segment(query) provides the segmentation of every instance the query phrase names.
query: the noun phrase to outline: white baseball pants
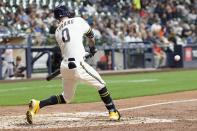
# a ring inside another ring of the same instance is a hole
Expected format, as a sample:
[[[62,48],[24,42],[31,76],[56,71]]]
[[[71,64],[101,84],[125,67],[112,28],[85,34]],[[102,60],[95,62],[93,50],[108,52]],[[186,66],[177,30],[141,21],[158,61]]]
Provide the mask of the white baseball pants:
[[[101,88],[105,87],[105,83],[101,77],[96,70],[84,61],[76,62],[78,61],[72,61],[76,64],[76,68],[70,69],[69,69],[68,65],[69,61],[67,61],[63,60],[61,63],[61,72],[62,76],[63,94],[64,98],[67,103],[69,103],[73,97],[74,96],[78,80],[79,81],[81,81],[94,87],[98,90],[103,89]]]

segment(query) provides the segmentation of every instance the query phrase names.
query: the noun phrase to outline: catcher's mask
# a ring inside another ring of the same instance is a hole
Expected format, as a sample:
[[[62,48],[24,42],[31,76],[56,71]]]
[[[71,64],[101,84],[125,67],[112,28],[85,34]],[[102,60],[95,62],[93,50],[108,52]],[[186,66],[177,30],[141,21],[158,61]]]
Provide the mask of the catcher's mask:
[[[59,20],[60,18],[64,17],[73,18],[75,15],[74,11],[62,5],[55,7],[54,11],[54,15],[55,19]]]

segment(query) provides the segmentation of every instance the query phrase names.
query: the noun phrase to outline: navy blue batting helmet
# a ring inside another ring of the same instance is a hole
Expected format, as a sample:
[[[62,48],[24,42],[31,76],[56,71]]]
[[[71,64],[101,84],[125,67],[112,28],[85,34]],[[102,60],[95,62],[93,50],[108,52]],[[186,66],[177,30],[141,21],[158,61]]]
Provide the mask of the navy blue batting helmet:
[[[62,5],[60,6],[55,7],[54,11],[54,15],[55,19],[59,19],[63,17],[67,17],[71,18],[75,16],[74,10],[73,12],[71,9],[70,9]]]

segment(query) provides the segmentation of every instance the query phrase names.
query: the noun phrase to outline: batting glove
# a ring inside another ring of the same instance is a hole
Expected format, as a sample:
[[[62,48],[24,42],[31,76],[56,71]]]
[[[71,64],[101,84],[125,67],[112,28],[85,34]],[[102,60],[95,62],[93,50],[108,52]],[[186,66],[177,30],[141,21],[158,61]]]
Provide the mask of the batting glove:
[[[96,50],[95,46],[91,47],[89,47],[90,51],[90,52],[92,55],[93,57],[96,52],[97,52],[97,48]]]

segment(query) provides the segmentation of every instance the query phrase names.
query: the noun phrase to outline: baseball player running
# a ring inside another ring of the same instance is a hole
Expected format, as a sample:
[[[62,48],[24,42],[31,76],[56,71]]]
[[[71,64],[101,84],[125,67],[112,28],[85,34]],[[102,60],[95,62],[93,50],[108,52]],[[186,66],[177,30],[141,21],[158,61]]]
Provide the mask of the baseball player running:
[[[109,120],[120,120],[120,115],[113,102],[112,98],[107,90],[106,85],[102,78],[100,76],[97,71],[84,61],[85,51],[82,41],[84,34],[88,38],[89,42],[89,46],[92,57],[96,52],[94,36],[92,30],[86,21],[80,17],[74,17],[70,10],[63,6],[59,6],[54,9],[54,17],[60,22],[57,28],[55,34],[57,42],[60,48],[63,59],[61,63],[60,69],[62,76],[63,93],[59,95],[52,96],[47,99],[39,101],[34,99],[31,100],[29,104],[29,109],[26,114],[26,117],[29,124],[33,124],[33,116],[42,108],[46,106],[57,104],[64,104],[70,102],[75,93],[76,86],[78,79],[96,88],[109,113]]]

